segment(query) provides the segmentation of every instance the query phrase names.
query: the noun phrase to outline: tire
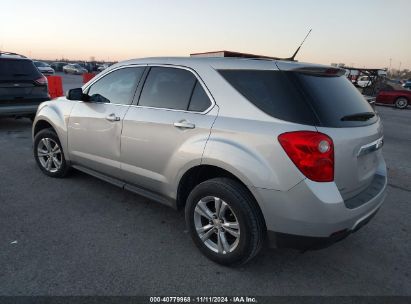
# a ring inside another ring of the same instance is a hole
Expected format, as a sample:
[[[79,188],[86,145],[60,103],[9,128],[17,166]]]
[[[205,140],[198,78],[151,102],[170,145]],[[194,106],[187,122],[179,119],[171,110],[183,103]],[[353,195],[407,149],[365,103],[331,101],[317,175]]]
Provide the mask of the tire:
[[[403,97],[400,97],[395,100],[395,107],[399,109],[403,109],[407,108],[408,104],[408,102],[407,98]]]
[[[51,177],[60,178],[66,176],[68,172],[69,168],[66,162],[61,144],[57,135],[53,129],[44,129],[39,132],[35,135],[34,142],[33,153],[37,164],[43,173]]]
[[[217,263],[224,265],[240,265],[244,264],[257,255],[263,245],[265,234],[265,224],[260,210],[254,199],[244,186],[238,182],[228,178],[214,178],[201,183],[192,190],[187,200],[185,211],[186,224],[193,240],[196,245],[205,256]],[[220,213],[217,217],[217,210],[219,204]],[[205,231],[197,232],[198,227]],[[214,218],[210,217],[214,214]]]

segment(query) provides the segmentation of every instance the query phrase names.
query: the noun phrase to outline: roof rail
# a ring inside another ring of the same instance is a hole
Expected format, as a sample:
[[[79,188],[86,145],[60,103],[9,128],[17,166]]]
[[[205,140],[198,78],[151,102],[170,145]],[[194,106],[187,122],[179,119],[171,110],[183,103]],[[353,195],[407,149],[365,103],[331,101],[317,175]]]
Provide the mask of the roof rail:
[[[11,52],[0,51],[0,56],[5,55],[19,56],[23,58],[28,58],[25,56],[17,53]]]

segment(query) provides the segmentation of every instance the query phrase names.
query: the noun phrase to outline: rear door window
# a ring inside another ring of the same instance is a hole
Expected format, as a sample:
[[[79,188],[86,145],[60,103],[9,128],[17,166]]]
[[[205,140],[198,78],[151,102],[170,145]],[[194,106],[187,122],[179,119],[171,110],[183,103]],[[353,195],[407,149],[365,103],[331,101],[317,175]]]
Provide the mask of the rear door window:
[[[189,71],[184,69],[163,67],[152,67],[146,79],[138,104],[141,106],[170,109],[183,110],[187,110],[193,90],[197,80],[193,74]]]
[[[211,102],[207,94],[200,83],[197,81],[193,92],[192,95],[188,109],[188,111],[201,112],[203,112],[210,107],[211,103]]]

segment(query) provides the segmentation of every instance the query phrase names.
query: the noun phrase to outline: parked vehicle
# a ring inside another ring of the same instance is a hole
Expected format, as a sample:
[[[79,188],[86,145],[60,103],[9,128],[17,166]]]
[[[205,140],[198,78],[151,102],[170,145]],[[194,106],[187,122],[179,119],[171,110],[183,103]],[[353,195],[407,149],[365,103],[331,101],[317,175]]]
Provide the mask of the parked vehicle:
[[[85,62],[78,62],[77,64],[79,65],[88,72],[92,72],[92,67],[91,63]]]
[[[101,72],[108,68],[110,66],[107,64],[102,64],[98,66],[97,69],[98,72]]]
[[[47,80],[45,76],[41,74],[32,61],[24,56],[18,54],[6,52],[0,52],[0,116],[28,117],[33,119],[39,104],[42,102],[50,99],[47,84]]]
[[[67,74],[75,74],[80,75],[88,72],[87,70],[78,64],[69,64],[63,67],[63,72]]]
[[[367,76],[360,76],[357,80],[356,82],[357,86],[364,88],[369,86],[372,85],[372,81],[373,79],[371,77]]]
[[[394,105],[397,108],[402,109],[406,109],[407,107],[411,102],[411,91],[409,90],[391,90],[387,88],[388,89],[382,90],[380,91],[376,98],[376,102],[382,104]]]
[[[34,64],[37,68],[42,74],[47,76],[52,75],[55,73],[54,69],[48,64],[44,62],[38,61],[33,61]]]
[[[67,65],[67,63],[65,62],[53,62],[51,65],[52,68],[57,72],[61,72],[63,71],[63,67]]]
[[[403,85],[402,84],[403,88],[407,89],[411,89],[411,81],[406,81]]]
[[[43,173],[52,177],[64,177],[72,167],[159,202],[185,211],[187,227],[195,244],[210,259],[225,265],[245,263],[257,254],[267,236],[271,246],[304,249],[322,248],[342,239],[363,226],[375,215],[383,202],[387,183],[387,171],[381,150],[383,138],[380,118],[353,85],[343,75],[344,71],[337,68],[278,60],[277,59],[199,58],[153,58],[128,61],[113,65],[80,88],[70,90],[67,96],[41,104],[33,126],[34,156]]]

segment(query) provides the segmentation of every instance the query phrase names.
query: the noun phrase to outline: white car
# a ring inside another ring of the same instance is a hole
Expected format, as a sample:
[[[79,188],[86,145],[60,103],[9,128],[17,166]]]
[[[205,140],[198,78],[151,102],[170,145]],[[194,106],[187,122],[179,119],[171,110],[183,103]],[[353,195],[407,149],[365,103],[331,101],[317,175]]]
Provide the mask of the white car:
[[[55,70],[48,64],[44,62],[38,61],[33,61],[34,64],[37,68],[42,74],[47,76],[49,75],[53,75],[55,72]]]
[[[370,86],[372,84],[372,80],[374,80],[368,76],[360,76],[357,81],[357,86],[364,88]]]
[[[66,75],[67,73],[71,74],[80,75],[86,73],[88,73],[88,71],[84,68],[78,64],[67,64],[67,65],[63,67],[63,71]]]
[[[109,65],[107,64],[104,64],[100,65],[97,67],[97,71],[101,72],[109,67]]]

